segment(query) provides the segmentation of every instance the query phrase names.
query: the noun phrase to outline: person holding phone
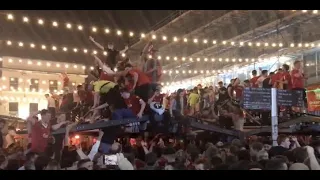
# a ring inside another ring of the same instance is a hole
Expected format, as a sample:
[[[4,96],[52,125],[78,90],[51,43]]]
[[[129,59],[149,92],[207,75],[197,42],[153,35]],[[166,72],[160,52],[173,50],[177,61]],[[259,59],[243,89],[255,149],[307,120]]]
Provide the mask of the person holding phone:
[[[120,170],[134,170],[134,169],[133,165],[129,162],[127,158],[125,158],[122,152],[122,147],[120,143],[113,143],[110,149],[110,153],[108,154],[103,155],[103,161],[104,165],[115,168],[116,165]]]

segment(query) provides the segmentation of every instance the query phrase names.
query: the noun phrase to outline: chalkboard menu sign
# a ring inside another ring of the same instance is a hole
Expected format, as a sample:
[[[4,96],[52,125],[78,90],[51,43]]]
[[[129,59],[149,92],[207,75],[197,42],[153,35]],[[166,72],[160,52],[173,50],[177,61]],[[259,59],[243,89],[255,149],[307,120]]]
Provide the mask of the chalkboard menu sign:
[[[291,106],[298,107],[302,107],[304,103],[303,97],[303,93],[302,91],[290,90],[277,90],[277,101],[278,105],[285,106]]]
[[[243,95],[244,95],[243,99],[244,109],[252,109],[271,110],[271,89],[259,88],[245,88],[244,91]]]

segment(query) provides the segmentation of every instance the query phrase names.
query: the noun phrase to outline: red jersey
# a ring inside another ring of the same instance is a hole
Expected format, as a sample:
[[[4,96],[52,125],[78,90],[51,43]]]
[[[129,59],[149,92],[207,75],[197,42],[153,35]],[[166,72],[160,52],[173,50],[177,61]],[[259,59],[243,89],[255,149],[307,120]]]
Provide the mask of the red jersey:
[[[151,82],[149,78],[146,74],[141,71],[137,69],[133,69],[128,72],[128,73],[133,76],[135,72],[136,73],[138,74],[137,86],[141,86],[142,85],[151,83]]]
[[[234,89],[234,90],[236,94],[236,98],[238,99],[242,97],[243,91],[243,87],[239,86],[235,86]]]
[[[127,104],[128,108],[132,110],[134,113],[135,114],[137,115],[140,111],[141,107],[140,101],[141,99],[137,96],[133,95],[131,96],[127,99],[125,99],[125,103]]]
[[[286,85],[285,89],[289,90],[292,89],[292,80],[291,76],[289,72],[284,72],[282,75],[283,80],[288,82]]]
[[[103,71],[100,73],[100,78],[98,79],[102,80],[106,80],[109,81],[114,82],[114,76],[111,75],[111,76],[106,73]]]
[[[164,94],[160,94],[157,96],[155,96],[152,102],[156,102],[162,104],[164,96]]]
[[[49,136],[50,135],[50,131],[51,127],[49,123],[46,128],[44,125],[40,122],[42,121],[39,121],[35,123],[32,128],[31,139],[31,151],[34,152],[40,153],[45,152],[46,146],[47,148],[48,138],[43,137],[45,136]]]
[[[273,87],[278,88],[279,88],[279,83],[276,81],[281,81],[283,76],[284,75],[280,72],[277,72],[277,73],[271,76],[271,82]]]
[[[86,92],[84,102],[88,104],[93,104],[94,102],[94,97],[92,92],[86,91],[85,90],[85,94]]]
[[[294,69],[291,71],[292,87],[293,88],[304,88],[304,84],[303,77],[304,76],[296,77],[297,74],[300,74],[299,70]]]
[[[250,79],[250,84],[252,88],[258,88],[259,86],[260,85],[256,84],[257,81],[260,76],[256,76]]]

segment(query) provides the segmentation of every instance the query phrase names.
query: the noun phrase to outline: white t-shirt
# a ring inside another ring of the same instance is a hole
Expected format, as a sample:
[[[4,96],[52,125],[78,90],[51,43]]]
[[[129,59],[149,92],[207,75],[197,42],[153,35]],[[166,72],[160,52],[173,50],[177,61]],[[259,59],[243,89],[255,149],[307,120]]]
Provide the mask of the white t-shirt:
[[[56,107],[55,102],[55,101],[52,97],[48,97],[47,99],[48,103],[48,108],[52,107],[55,108]]]
[[[259,88],[262,88],[263,81],[267,78],[263,76],[261,76],[258,78],[256,83],[258,84]]]
[[[162,104],[155,102],[151,102],[150,104],[150,108],[155,112],[160,115],[162,115],[165,111],[165,109]]]

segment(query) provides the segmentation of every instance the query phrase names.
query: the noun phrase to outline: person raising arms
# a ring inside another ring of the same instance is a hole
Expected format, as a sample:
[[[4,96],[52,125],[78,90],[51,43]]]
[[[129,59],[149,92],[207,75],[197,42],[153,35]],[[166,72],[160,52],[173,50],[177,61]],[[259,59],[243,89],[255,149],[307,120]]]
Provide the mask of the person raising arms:
[[[105,63],[112,69],[114,69],[117,63],[117,56],[126,52],[129,48],[130,47],[126,46],[124,47],[126,48],[120,51],[119,51],[115,49],[113,43],[108,43],[108,44],[107,48],[106,48],[97,42],[95,40],[93,37],[89,36],[90,41],[92,41],[96,46],[102,50],[107,52],[107,57]]]

